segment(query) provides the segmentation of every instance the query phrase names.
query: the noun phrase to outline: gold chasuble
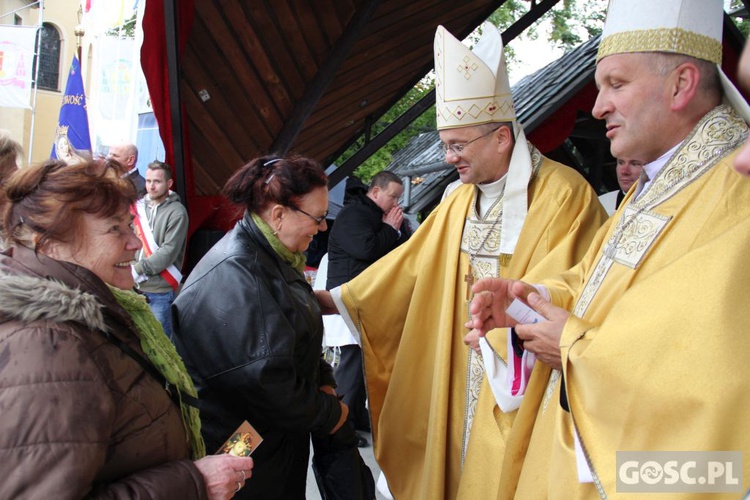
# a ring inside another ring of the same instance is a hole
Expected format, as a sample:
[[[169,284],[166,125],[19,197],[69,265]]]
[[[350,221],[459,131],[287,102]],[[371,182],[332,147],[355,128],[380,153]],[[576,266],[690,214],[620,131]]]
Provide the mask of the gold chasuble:
[[[721,105],[706,115],[637,199],[629,196],[579,265],[555,279],[541,282],[548,287],[555,304],[573,311],[560,340],[570,414],[555,403],[556,423],[549,471],[544,473],[550,498],[638,497],[617,492],[616,451],[743,451],[743,492],[750,486],[750,362],[750,309],[747,304],[750,269],[746,261],[750,240],[750,182],[732,170],[733,156],[747,138],[748,126],[729,106]],[[595,483],[578,483],[573,432],[578,434]],[[672,492],[668,498],[688,498]]]
[[[493,396],[482,376],[482,363],[470,363],[470,350],[463,342],[468,314],[467,286],[472,279],[466,275],[471,261],[467,251],[475,252],[474,278],[490,275],[519,278],[536,266],[560,272],[579,260],[606,216],[590,186],[574,171],[543,157],[531,146],[535,176],[528,187],[528,214],[514,254],[511,259],[499,259],[499,221],[481,220],[476,212],[476,187],[463,184],[434,210],[412,237],[341,288],[341,299],[361,336],[376,458],[396,499],[454,499],[463,488],[462,463],[465,459],[464,476],[471,478],[471,498],[488,498],[495,495],[496,481],[504,451],[503,436],[512,421],[505,416],[495,420]],[[502,199],[488,211],[495,217],[502,209]],[[504,356],[505,336],[495,347]]]

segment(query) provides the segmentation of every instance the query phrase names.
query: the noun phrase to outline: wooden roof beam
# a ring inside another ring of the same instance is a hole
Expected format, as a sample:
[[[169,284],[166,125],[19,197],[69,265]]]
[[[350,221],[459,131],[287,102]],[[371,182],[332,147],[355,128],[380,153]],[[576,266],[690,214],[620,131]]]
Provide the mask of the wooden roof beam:
[[[327,89],[352,48],[359,39],[380,3],[380,0],[368,0],[362,10],[358,10],[333,48],[330,55],[313,79],[306,87],[302,97],[295,107],[290,117],[286,120],[282,129],[271,146],[270,150],[279,154],[286,154],[289,150],[300,132],[304,124]]]

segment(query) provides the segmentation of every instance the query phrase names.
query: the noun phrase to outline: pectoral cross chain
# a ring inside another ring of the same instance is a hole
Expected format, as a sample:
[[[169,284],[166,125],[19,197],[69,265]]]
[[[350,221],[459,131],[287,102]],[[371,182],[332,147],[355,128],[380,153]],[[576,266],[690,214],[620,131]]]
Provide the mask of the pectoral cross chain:
[[[466,296],[466,300],[469,301],[473,298],[472,288],[476,280],[475,279],[471,265],[469,265],[468,271],[464,278],[464,280],[467,284]]]

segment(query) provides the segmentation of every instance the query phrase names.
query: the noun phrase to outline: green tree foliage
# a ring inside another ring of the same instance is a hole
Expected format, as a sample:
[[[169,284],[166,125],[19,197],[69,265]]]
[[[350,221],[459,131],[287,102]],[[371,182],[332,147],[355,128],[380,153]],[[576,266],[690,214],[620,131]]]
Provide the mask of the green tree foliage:
[[[566,51],[574,48],[581,43],[601,33],[602,28],[606,15],[608,0],[563,0],[543,16],[538,22],[531,26],[522,34],[521,38],[537,39],[540,35],[540,26],[551,26],[544,34],[551,44]],[[502,31],[509,27],[529,11],[529,1],[508,0],[487,19]],[[516,56],[510,49],[506,49],[506,59],[515,60]]]
[[[572,49],[581,43],[600,34],[606,17],[607,0],[564,0],[559,7],[551,10],[548,14],[551,18],[552,28],[549,34],[549,40],[566,51]]]
[[[134,12],[132,16],[128,19],[124,21],[122,26],[108,30],[105,34],[112,37],[131,38],[135,38],[136,13]]]
[[[731,15],[732,18],[735,24],[743,35],[747,38],[748,34],[750,31],[750,21],[745,17],[740,17],[735,15]],[[741,12],[744,7],[742,0],[732,0],[729,9],[727,9],[730,14],[738,13]]]
[[[355,170],[354,175],[367,184],[374,175],[383,170],[392,160],[392,154],[406,146],[411,138],[421,133],[435,129],[436,118],[434,105],[430,108],[364,162]],[[426,77],[415,86],[373,125],[371,132],[373,137],[380,133],[395,120],[415,104],[430,91],[434,85],[433,77]],[[364,137],[361,137],[335,162],[340,165],[364,146]]]

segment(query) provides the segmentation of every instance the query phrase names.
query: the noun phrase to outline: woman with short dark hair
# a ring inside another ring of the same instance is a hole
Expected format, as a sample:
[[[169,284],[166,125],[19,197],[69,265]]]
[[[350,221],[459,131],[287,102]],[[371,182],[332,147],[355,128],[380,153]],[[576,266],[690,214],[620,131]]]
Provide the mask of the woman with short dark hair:
[[[244,208],[244,214],[231,231],[208,252],[191,273],[174,305],[176,311],[175,342],[197,387],[202,403],[203,435],[210,450],[219,447],[229,434],[247,419],[265,439],[254,453],[256,470],[239,497],[258,499],[304,500],[311,436],[318,456],[320,448],[340,450],[353,460],[354,467],[345,475],[359,484],[359,457],[353,428],[345,422],[348,409],[335,395],[332,369],[321,357],[323,330],[321,313],[311,288],[304,276],[305,252],[317,231],[325,230],[328,201],[327,177],[315,161],[301,157],[281,158],[269,156],[252,160],[230,178],[223,190],[230,200]],[[330,470],[327,462],[320,467]]]

